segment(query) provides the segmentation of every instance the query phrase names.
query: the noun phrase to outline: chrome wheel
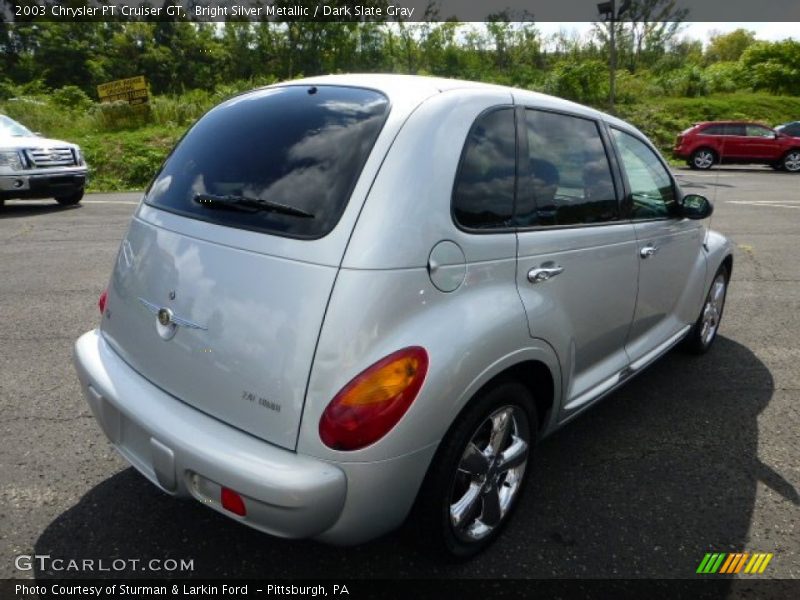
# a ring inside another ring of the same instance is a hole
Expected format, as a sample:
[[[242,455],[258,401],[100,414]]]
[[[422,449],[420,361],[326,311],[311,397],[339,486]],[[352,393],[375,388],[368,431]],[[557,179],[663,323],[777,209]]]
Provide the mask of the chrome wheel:
[[[784,157],[783,165],[786,170],[790,172],[800,172],[800,151],[792,151]]]
[[[720,273],[716,277],[712,285],[703,309],[700,336],[701,341],[704,346],[708,346],[711,342],[716,334],[720,321],[725,299],[726,289],[726,278],[724,274]]]
[[[699,169],[709,169],[714,163],[714,154],[709,150],[699,150],[694,153],[692,160],[695,167]]]
[[[452,483],[449,504],[450,523],[457,538],[466,542],[474,542],[483,539],[499,526],[507,514],[520,490],[528,458],[530,441],[530,429],[527,414],[518,406],[503,406],[495,411],[479,425],[464,449]]]

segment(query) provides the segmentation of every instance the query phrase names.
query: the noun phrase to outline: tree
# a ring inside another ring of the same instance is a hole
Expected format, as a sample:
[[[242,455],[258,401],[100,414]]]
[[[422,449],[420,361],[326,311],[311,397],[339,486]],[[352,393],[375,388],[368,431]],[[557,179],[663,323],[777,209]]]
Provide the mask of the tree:
[[[629,68],[632,73],[638,68],[645,54],[648,56],[650,62],[664,54],[667,46],[678,34],[681,26],[688,13],[688,9],[675,7],[676,0],[633,0],[626,16],[630,21],[630,42],[632,47],[629,52]]]
[[[706,51],[705,56],[707,63],[720,62],[729,62],[738,61],[741,57],[745,50],[755,43],[756,41],[754,32],[739,28],[729,33],[712,32],[710,36],[710,42]]]
[[[800,95],[800,42],[792,40],[786,40],[778,42],[756,42],[746,49],[741,57],[741,63],[745,73],[749,74],[750,82],[754,89],[764,89],[776,94]]]

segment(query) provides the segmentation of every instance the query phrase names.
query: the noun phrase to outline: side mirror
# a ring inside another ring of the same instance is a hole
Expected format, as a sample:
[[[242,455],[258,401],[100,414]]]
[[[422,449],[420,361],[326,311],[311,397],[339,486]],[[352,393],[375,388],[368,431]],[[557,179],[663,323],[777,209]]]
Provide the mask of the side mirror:
[[[698,194],[687,194],[678,205],[678,213],[680,217],[696,220],[704,219],[710,216],[713,212],[713,206],[707,198]]]

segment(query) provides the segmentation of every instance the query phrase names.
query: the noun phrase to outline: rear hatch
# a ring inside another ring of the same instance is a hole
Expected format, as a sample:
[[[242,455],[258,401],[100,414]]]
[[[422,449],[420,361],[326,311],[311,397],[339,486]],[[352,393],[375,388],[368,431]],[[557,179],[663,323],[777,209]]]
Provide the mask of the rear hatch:
[[[355,188],[369,187],[358,180],[388,115],[388,99],[376,91],[349,87],[300,85],[264,89],[231,99],[205,115],[180,142],[150,186],[122,244],[111,282],[102,330],[106,339],[132,368],[174,397],[234,426],[280,446],[294,448],[316,342],[349,231],[336,230]]]

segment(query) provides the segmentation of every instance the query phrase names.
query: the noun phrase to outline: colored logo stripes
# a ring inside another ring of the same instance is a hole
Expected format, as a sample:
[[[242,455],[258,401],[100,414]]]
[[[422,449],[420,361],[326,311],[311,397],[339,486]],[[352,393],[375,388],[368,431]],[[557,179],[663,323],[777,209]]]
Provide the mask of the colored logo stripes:
[[[764,572],[767,566],[773,557],[772,553],[743,553],[707,553],[697,568],[696,574],[733,574],[743,572],[746,574],[759,574]]]

